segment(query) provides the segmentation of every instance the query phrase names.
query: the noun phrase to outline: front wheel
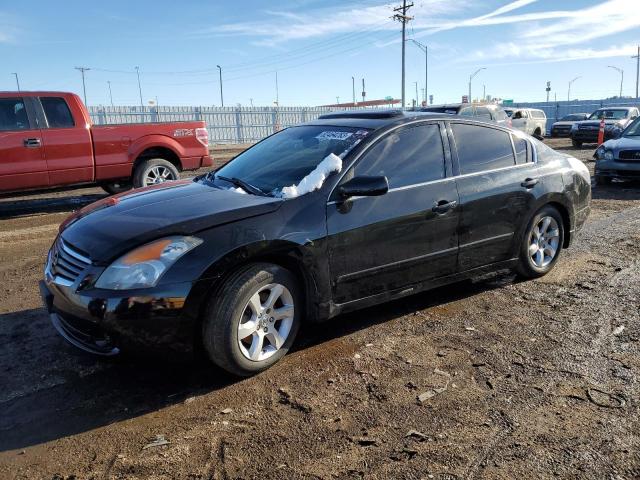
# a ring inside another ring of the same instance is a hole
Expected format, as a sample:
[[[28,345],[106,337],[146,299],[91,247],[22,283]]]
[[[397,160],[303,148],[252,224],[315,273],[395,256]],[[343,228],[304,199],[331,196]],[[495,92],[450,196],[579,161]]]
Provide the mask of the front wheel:
[[[296,277],[289,271],[277,265],[263,263],[248,266],[232,274],[217,291],[211,300],[203,321],[203,345],[211,361],[218,366],[235,375],[248,376],[269,368],[286,354],[295,340],[303,310],[299,287]]]
[[[177,168],[170,162],[161,158],[156,158],[142,161],[136,168],[133,175],[133,184],[135,188],[145,187],[179,179],[179,173]]]
[[[524,278],[536,278],[545,275],[553,268],[559,257],[564,240],[564,227],[562,218],[557,209],[551,206],[545,206],[532,218],[523,237],[520,250],[518,271]]]
[[[574,148],[582,149],[582,142],[575,140],[572,139],[572,144]]]

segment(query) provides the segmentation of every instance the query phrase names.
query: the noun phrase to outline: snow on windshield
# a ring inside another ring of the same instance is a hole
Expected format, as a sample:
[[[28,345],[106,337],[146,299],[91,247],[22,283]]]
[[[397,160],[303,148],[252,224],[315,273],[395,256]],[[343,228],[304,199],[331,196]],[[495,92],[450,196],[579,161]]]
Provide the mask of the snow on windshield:
[[[287,187],[283,187],[281,194],[282,198],[294,198],[311,192],[320,188],[328,176],[335,172],[339,173],[342,169],[342,159],[333,153],[330,153],[320,162],[316,168],[307,175],[296,185],[292,185]]]

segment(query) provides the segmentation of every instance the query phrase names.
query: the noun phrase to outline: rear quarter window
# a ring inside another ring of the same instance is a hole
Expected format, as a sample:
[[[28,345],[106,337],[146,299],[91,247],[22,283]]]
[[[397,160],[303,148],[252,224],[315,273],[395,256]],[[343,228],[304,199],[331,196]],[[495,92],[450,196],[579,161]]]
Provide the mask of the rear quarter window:
[[[515,165],[515,161],[510,134],[504,131],[495,128],[457,123],[451,125],[453,131],[458,159],[460,174],[476,173]]]
[[[74,120],[70,110],[64,98],[60,97],[40,97],[40,101],[42,105],[49,127],[50,128],[71,128],[75,126]]]

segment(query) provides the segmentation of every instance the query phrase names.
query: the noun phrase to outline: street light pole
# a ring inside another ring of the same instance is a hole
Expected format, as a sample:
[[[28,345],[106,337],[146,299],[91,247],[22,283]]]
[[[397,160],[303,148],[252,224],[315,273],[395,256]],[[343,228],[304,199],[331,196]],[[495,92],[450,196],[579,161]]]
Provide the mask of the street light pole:
[[[582,77],[580,76],[579,76],[569,81],[568,85],[568,89],[567,102],[571,101],[570,100],[570,95],[571,87],[572,83],[576,81],[578,79]]]
[[[356,101],[355,86],[355,79],[353,75],[352,78],[352,95],[353,105],[355,106],[357,105]]]
[[[416,102],[415,106],[418,107],[419,102],[418,91],[418,81],[414,82],[415,86]]]
[[[220,65],[216,65],[219,70],[219,75],[220,89],[220,93],[221,107],[224,107],[223,94],[223,90],[222,73],[222,69]]]
[[[636,59],[636,90],[635,94],[637,100],[639,94],[640,72],[640,45],[638,45],[637,49],[637,55],[630,57]]]
[[[137,78],[139,90],[139,94],[140,104],[141,108],[144,108],[142,93],[141,86],[139,71],[139,66],[136,66],[135,69],[137,74]]]
[[[427,105],[428,87],[428,46],[417,41],[413,39],[411,39],[412,42],[422,50],[424,51],[425,55],[425,92],[424,99],[425,105]]]
[[[624,70],[618,67],[609,65],[608,68],[611,68],[619,72],[621,75],[620,87],[619,98],[622,98],[623,83],[624,77]]]
[[[107,81],[108,85],[110,101],[111,106],[113,107],[114,106],[113,102],[112,93],[111,85],[111,81]]]
[[[18,93],[19,92],[21,91],[19,82],[18,75],[17,73],[12,73],[13,76],[14,74],[16,81]]]
[[[470,75],[468,89],[468,102],[471,103],[472,101],[471,92],[473,91],[471,90],[472,82],[473,78],[481,71],[486,69],[486,67],[482,67],[478,69],[475,72]]]

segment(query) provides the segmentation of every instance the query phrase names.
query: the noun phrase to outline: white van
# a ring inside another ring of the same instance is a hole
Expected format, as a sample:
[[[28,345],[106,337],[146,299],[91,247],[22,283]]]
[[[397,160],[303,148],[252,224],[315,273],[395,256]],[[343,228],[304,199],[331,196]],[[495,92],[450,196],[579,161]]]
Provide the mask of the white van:
[[[512,127],[520,130],[528,134],[532,135],[536,134],[542,136],[546,135],[546,128],[547,118],[545,112],[539,109],[525,108],[514,109],[512,116],[511,117]]]

